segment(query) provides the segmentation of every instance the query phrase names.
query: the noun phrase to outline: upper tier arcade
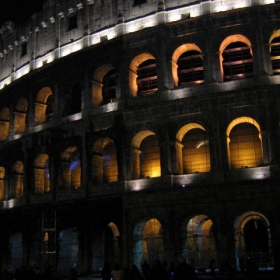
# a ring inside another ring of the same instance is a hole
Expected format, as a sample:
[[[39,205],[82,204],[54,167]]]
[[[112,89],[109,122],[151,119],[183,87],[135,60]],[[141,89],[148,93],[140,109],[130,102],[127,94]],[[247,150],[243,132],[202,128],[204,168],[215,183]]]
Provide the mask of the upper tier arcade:
[[[46,0],[44,4],[43,9],[40,13],[34,14],[26,24],[19,26],[12,22],[7,22],[0,28],[0,89],[32,71],[52,62],[57,59],[78,51],[125,34],[161,24],[173,22],[187,18],[195,18],[202,15],[218,13],[246,7],[271,4],[277,2],[273,0],[176,0],[147,0],[70,0],[66,1],[50,0]]]

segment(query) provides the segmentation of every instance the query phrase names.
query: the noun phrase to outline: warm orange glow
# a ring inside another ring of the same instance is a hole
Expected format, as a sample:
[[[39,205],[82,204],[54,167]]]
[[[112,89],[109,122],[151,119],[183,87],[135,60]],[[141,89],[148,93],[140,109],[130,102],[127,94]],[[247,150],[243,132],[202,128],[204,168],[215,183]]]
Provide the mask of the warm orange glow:
[[[2,109],[0,115],[0,141],[5,140],[6,140],[9,135],[9,131],[10,125],[9,121],[10,117],[10,113],[9,109],[5,107],[5,108]]]
[[[192,51],[196,51],[200,53],[202,53],[201,49],[196,45],[192,43],[188,43],[180,46],[175,50],[172,56],[172,61],[171,59],[172,67],[172,75],[174,83],[175,88],[176,87],[179,85],[178,68],[178,60],[182,54],[188,52]]]
[[[53,116],[51,115],[49,115],[49,110],[51,114],[52,112],[52,104],[48,104],[48,100],[52,95],[52,90],[48,87],[43,87],[38,93],[36,98],[35,109],[35,123],[37,124],[41,124],[45,122]]]
[[[219,50],[219,54],[220,68],[222,80],[224,80],[224,76],[223,57],[223,53],[227,46],[233,43],[237,42],[241,42],[245,44],[249,47],[251,55],[252,56],[253,56],[252,47],[252,45],[250,41],[244,36],[240,34],[234,34],[236,35],[232,35],[223,40],[223,41],[220,46]]]
[[[130,94],[134,97],[136,97],[138,92],[137,77],[137,71],[140,64],[147,60],[151,59],[155,59],[156,58],[152,55],[148,53],[144,53],[137,55],[131,62],[129,68],[129,82]]]
[[[23,196],[24,186],[24,166],[22,162],[20,161],[16,161],[12,168],[12,175],[10,183],[10,198],[19,198]]]
[[[94,72],[92,86],[92,100],[93,106],[98,106],[102,105],[103,98],[102,93],[102,89],[103,85],[102,83],[104,76],[111,70],[115,68],[110,64],[105,64],[100,67]]]
[[[40,154],[36,159],[34,163],[34,177],[35,183],[34,181],[35,187],[35,193],[40,194],[51,191],[50,190],[50,184],[49,171],[48,162],[49,158],[48,155],[44,154]]]
[[[240,117],[231,122],[226,131],[227,139],[228,150],[229,166],[234,169],[238,168],[242,168],[255,167],[262,165],[263,161],[262,143],[262,139],[260,131],[260,126],[256,121],[249,117]]]
[[[26,98],[20,98],[17,103],[15,112],[14,113],[14,130],[15,134],[19,133],[23,133],[26,129],[26,118],[28,106],[28,102]]]

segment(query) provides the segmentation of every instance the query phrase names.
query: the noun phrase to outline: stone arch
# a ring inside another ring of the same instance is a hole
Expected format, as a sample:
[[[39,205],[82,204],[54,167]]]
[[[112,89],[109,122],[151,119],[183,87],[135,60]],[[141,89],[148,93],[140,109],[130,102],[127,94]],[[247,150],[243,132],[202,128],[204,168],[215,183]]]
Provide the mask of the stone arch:
[[[7,139],[9,135],[10,123],[9,124],[10,116],[10,111],[7,107],[3,107],[0,113],[0,141],[6,140]]]
[[[235,119],[230,123],[226,130],[227,142],[228,159],[230,168],[240,168],[255,167],[263,164],[263,159],[262,136],[260,126],[253,118],[247,116],[243,116]],[[236,130],[231,134],[232,130],[236,127]],[[245,125],[241,126],[241,124],[250,124],[249,126]]]
[[[22,162],[21,161],[17,161],[13,164],[12,169],[12,174],[10,184],[10,198],[19,198],[23,196],[24,192],[24,166]]]
[[[132,164],[133,168],[132,177],[134,179],[146,178],[159,177],[161,176],[160,152],[158,141],[155,133],[149,130],[144,130],[137,133],[133,138],[131,143],[132,151]]]
[[[49,156],[46,154],[39,154],[35,160],[34,163],[34,190],[36,194],[42,194],[50,191],[50,183],[49,164]]]
[[[247,76],[252,76],[246,68],[253,68],[253,61],[252,57],[253,57],[252,45],[248,38],[243,35],[239,34],[235,34],[228,37],[224,39],[220,46],[219,51],[219,56],[221,76],[224,81],[229,80],[241,78],[243,78]],[[225,53],[226,48],[227,50],[228,48],[228,52],[232,52],[236,53],[237,52],[244,53],[243,56],[245,56],[240,63],[236,61],[230,62],[226,61],[224,57],[223,56]],[[227,68],[235,67],[236,65],[240,65],[245,66],[240,70],[236,69],[234,72],[235,74],[231,76],[233,77],[228,79],[226,78],[227,74]],[[232,45],[237,44],[240,43],[244,46],[237,46],[232,49],[228,47],[230,46],[234,46]],[[235,50],[238,49],[240,50]]]
[[[60,156],[61,163],[60,167],[59,182],[61,188],[68,188],[72,187],[76,189],[80,187],[81,187],[81,171],[80,154],[78,148],[75,146],[71,146],[62,152]]]
[[[134,263],[137,267],[141,267],[141,265],[145,260],[149,263],[153,265],[156,260],[163,260],[164,258],[163,230],[161,222],[155,218],[148,218],[141,221],[134,227],[133,234],[133,247]]]
[[[178,169],[179,174],[193,173],[204,172],[209,172],[211,169],[210,155],[209,144],[209,138],[204,127],[197,123],[190,123],[185,125],[177,132],[176,137],[176,144],[175,144]]]
[[[183,54],[187,53],[191,54],[191,52],[195,52],[198,57],[200,57],[201,63],[199,63],[199,65],[200,69],[202,66],[202,71],[203,71],[202,52],[200,48],[195,44],[191,43],[190,43],[179,46],[176,50],[175,50],[172,56],[172,61],[171,59],[172,67],[172,74],[174,85],[176,88],[180,83],[179,84],[178,66],[178,62],[180,58]],[[197,83],[202,83],[202,81],[201,81]],[[189,71],[187,72],[191,72],[193,71]],[[204,79],[203,77],[203,81],[204,83]]]
[[[28,102],[26,98],[20,98],[17,103],[16,106],[14,114],[14,130],[15,134],[23,133],[26,129],[26,119],[28,107]]]
[[[131,61],[129,68],[129,84],[130,94],[134,97],[135,97],[140,94],[141,95],[148,95],[153,94],[156,90],[157,92],[157,79],[155,58],[152,54],[148,53],[142,53],[138,55]],[[151,92],[147,93],[147,94],[139,88],[139,68],[143,63],[147,62],[149,61],[151,62],[150,66],[148,65],[145,67],[149,67],[150,71],[150,73],[146,73],[146,77],[143,80],[143,82],[148,81],[146,82],[152,81],[152,83],[155,83],[151,87]],[[152,68],[153,70],[152,72],[151,70]]]
[[[38,93],[36,97],[35,108],[35,123],[37,124],[41,124],[46,122],[52,119],[53,111],[52,107],[53,105],[52,103],[53,93],[50,87],[43,87]]]
[[[94,144],[92,152],[92,174],[93,182],[98,184],[101,183],[107,183],[111,182],[118,181],[118,165],[117,161],[116,148],[113,140],[108,137],[97,140]]]
[[[205,270],[209,267],[209,263],[211,259],[217,259],[217,255],[216,242],[213,232],[213,221],[208,216],[203,214],[199,214],[191,217],[191,218],[186,220],[182,228],[182,237],[183,243],[182,254],[187,260],[190,264],[193,260],[197,269],[201,269]]]
[[[0,166],[0,201],[3,201],[5,198],[5,183],[6,171],[4,167],[2,166]]]
[[[256,264],[258,268],[266,268],[273,267],[273,260],[271,242],[270,224],[267,218],[262,213],[255,211],[251,211],[244,213],[236,218],[234,223],[235,237],[235,242],[236,264],[238,270],[242,270],[245,264],[249,265],[248,260]]]
[[[115,223],[111,222],[106,226],[106,227],[103,233],[103,263],[108,262],[112,268],[116,264],[114,263],[119,263],[121,262],[120,257],[120,246],[119,241],[120,235],[119,230]]]
[[[279,75],[280,73],[280,29],[274,31],[269,40],[269,47],[271,62],[272,67],[273,75]]]
[[[92,100],[93,106],[99,106],[108,103],[110,99],[111,101],[116,99],[116,79],[115,75],[114,68],[111,64],[105,64],[96,69],[96,70],[93,75],[92,88]],[[111,81],[105,82],[105,80],[107,80],[106,77]]]

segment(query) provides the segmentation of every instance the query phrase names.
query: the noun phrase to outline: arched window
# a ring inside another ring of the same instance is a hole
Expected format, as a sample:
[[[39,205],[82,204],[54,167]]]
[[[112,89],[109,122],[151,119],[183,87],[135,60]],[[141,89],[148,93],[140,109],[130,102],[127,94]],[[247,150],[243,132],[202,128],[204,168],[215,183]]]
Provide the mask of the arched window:
[[[273,75],[279,75],[280,73],[280,30],[277,30],[273,35],[270,40],[270,46],[269,44],[270,50],[271,61],[272,67]]]
[[[81,187],[81,173],[80,156],[77,147],[73,146],[74,147],[70,147],[63,152],[60,157],[61,159],[59,182],[61,188],[68,188],[72,187],[76,189],[80,187]]]
[[[180,57],[177,63],[178,65],[178,71],[179,85],[196,84],[200,84],[204,83],[203,62],[201,53],[195,50],[194,50],[183,53]]]
[[[50,191],[50,183],[49,164],[49,160],[48,155],[44,154],[40,154],[36,159],[34,163],[34,179],[35,193],[38,194],[42,194]]]
[[[156,61],[154,56],[148,53],[142,53],[134,58],[130,64],[129,80],[130,92],[133,97],[140,96],[145,96],[153,94],[158,91],[157,76],[157,68]]]
[[[24,166],[22,162],[20,161],[16,161],[13,166],[12,169],[12,174],[10,184],[10,198],[19,198],[23,196],[24,186]]]
[[[156,135],[152,132],[147,130],[139,132],[135,135],[132,141],[132,147],[133,157],[132,161],[133,169],[132,175],[133,179],[148,178],[159,177],[161,176],[160,153],[159,144]]]
[[[274,264],[271,243],[271,239],[270,226],[269,222],[265,216],[261,213],[253,211],[251,212],[247,212],[236,218],[234,228],[235,226],[235,244],[237,269],[241,271],[245,264],[245,260],[251,260],[260,269],[273,269]]]
[[[5,107],[1,110],[0,115],[0,141],[2,140],[6,140],[8,138],[9,134],[10,122],[9,124],[10,114],[10,110],[6,107]]]
[[[203,59],[201,49],[197,45],[190,43],[179,46],[173,53],[171,62],[172,64],[172,75],[175,87],[181,85],[196,84],[200,84],[204,83]]]
[[[262,137],[260,132],[260,128],[257,122],[250,118],[246,117],[242,117],[232,121],[227,130],[228,142],[228,148],[229,164],[232,169],[247,168],[261,166],[263,163],[262,140]]]
[[[111,182],[118,181],[118,167],[116,155],[116,150],[114,142],[109,138],[102,138],[95,143],[93,148],[92,163],[92,174],[93,182],[98,184],[99,183],[107,183]]]
[[[115,70],[113,66],[109,64],[105,64],[98,68],[95,72],[93,76],[92,89],[92,101],[94,106],[99,106],[103,104],[105,104],[116,101],[116,75]]]
[[[14,130],[15,134],[22,133],[26,130],[26,119],[28,107],[28,102],[26,98],[20,98],[17,103],[14,114]]]
[[[176,136],[177,141],[176,144],[176,150],[178,166],[178,173],[181,174],[195,173],[204,172],[209,172],[211,169],[210,155],[209,144],[209,138],[205,130],[201,125],[195,123],[191,123],[182,127],[178,132]]]
[[[53,95],[52,90],[48,87],[43,87],[38,93],[36,98],[35,107],[35,123],[37,124],[41,124],[48,121],[52,119],[53,113]]]
[[[164,259],[164,250],[163,235],[163,231],[161,223],[155,218],[150,218],[152,219],[142,221],[135,226],[133,233],[133,239],[134,243],[133,247],[134,259],[134,263],[139,267],[146,261],[151,264],[153,264],[157,261]]]
[[[233,35],[225,39],[222,43],[220,47],[220,56],[221,70],[222,76],[224,81],[229,81],[251,77],[254,75],[253,61],[253,57],[251,44],[249,40],[245,37],[239,34],[237,35]]]
[[[208,216],[204,215],[198,215],[193,217],[188,221],[187,225],[184,225],[183,229],[185,232],[183,235],[183,251],[182,255],[186,258],[188,263],[191,263],[191,260],[193,260],[196,267],[207,269],[209,268],[209,264],[211,259],[217,259],[216,241],[214,237],[213,230],[213,222]]]
[[[148,59],[142,63],[138,66],[137,73],[138,77],[137,78],[138,90],[138,94],[139,96],[143,96],[150,95],[154,93],[158,90],[157,85],[157,72],[156,63],[155,59]]]

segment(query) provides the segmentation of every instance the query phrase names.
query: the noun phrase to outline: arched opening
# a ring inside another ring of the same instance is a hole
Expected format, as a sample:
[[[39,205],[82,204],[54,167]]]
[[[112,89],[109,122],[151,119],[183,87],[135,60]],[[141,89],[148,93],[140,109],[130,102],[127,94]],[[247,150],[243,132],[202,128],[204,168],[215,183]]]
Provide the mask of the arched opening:
[[[238,34],[237,35],[233,35],[225,39],[222,43],[220,47],[220,61],[221,71],[222,77],[224,81],[230,81],[254,76],[253,58],[252,47],[250,41],[242,35]]]
[[[53,95],[52,90],[48,87],[43,87],[38,93],[36,98],[35,107],[35,123],[37,124],[41,124],[48,121],[52,119],[53,113]]]
[[[58,269],[59,273],[69,273],[69,269],[72,268],[77,268],[78,266],[79,241],[78,240],[78,232],[77,228],[68,228],[63,230],[62,229],[59,233],[58,238],[59,245],[58,256]]]
[[[97,141],[94,145],[93,149],[92,162],[92,178],[94,183],[99,184],[104,183],[108,183],[118,181],[118,167],[116,153],[116,148],[114,143],[112,139],[108,138],[102,138]]]
[[[22,266],[23,258],[23,249],[22,238],[22,234],[18,232],[13,234],[9,237],[9,244],[10,254],[9,271],[13,271],[14,272]]]
[[[280,73],[280,30],[278,30],[274,32],[269,41],[269,48],[271,60],[273,75],[279,75]]]
[[[80,187],[81,187],[81,172],[80,155],[78,150],[77,147],[73,146],[68,148],[60,155],[61,161],[59,182],[60,184],[60,188],[68,188],[72,187],[76,189]]]
[[[4,167],[0,166],[0,201],[3,201],[5,198],[5,181],[6,171]]]
[[[103,104],[105,104],[116,101],[116,75],[115,70],[113,66],[109,64],[105,64],[98,68],[95,72],[93,76],[92,89],[92,101],[94,106],[99,106]]]
[[[10,114],[10,110],[6,107],[5,107],[1,110],[0,117],[0,141],[6,140],[8,138],[9,134],[10,122],[9,124]]]
[[[260,213],[252,211],[245,213],[237,218],[235,222],[235,243],[236,257],[237,269],[242,270],[244,266],[248,266],[254,264],[255,267],[261,269],[268,269],[273,267],[273,260],[271,246],[271,241],[270,226],[268,221],[265,216]]]
[[[173,54],[172,59],[172,74],[175,87],[180,85],[197,84],[203,84],[204,80],[203,61],[202,52],[199,47],[194,44],[186,44],[177,48]]]
[[[178,173],[181,174],[197,173],[204,172],[209,172],[211,169],[210,155],[209,142],[209,138],[206,131],[201,125],[195,123],[191,123],[182,127],[178,132],[176,136],[176,151],[178,166]]]
[[[248,117],[241,117],[231,122],[227,129],[227,137],[229,165],[233,169],[247,168],[261,166],[263,163],[263,159],[262,138],[259,124],[254,120]]]
[[[24,188],[24,166],[22,162],[20,161],[16,161],[13,166],[12,169],[12,171],[10,183],[10,198],[19,198],[23,196]]]
[[[149,264],[153,264],[157,260],[164,260],[164,254],[163,233],[162,226],[160,222],[155,218],[151,218],[151,219],[140,222],[135,228],[133,232],[133,240],[134,246],[133,244],[134,263],[137,267],[141,267],[141,264],[146,260]]]
[[[132,147],[133,157],[132,162],[133,168],[132,179],[149,178],[160,177],[161,175],[160,153],[159,144],[156,135],[152,132],[148,130],[140,132],[136,134],[132,140]]]
[[[110,265],[110,267],[114,267],[115,263],[120,263],[119,241],[119,237],[120,237],[119,231],[117,227],[114,223],[110,222],[107,226],[103,234],[103,263],[108,262]]]
[[[37,194],[41,194],[46,193],[50,191],[50,182],[49,163],[49,158],[47,154],[41,154],[35,159],[34,166],[34,181],[35,193]]]
[[[214,259],[217,260],[217,256],[216,243],[213,232],[213,222],[210,218],[205,215],[197,215],[192,218],[187,222],[187,226],[183,226],[183,250],[182,255],[186,258],[188,263],[194,263],[195,267],[198,269],[204,270],[208,268],[210,260]]]
[[[130,92],[133,97],[140,96],[145,96],[154,94],[158,90],[157,79],[157,70],[156,61],[154,56],[148,53],[142,53],[134,58],[130,65],[129,80]]]
[[[14,114],[14,130],[15,134],[23,133],[26,129],[26,119],[28,107],[28,102],[26,98],[20,98],[17,103]]]

